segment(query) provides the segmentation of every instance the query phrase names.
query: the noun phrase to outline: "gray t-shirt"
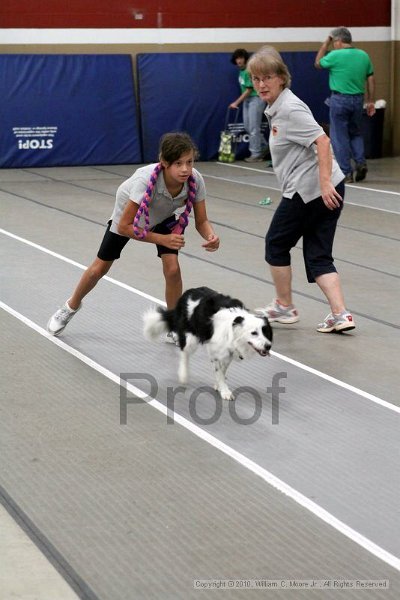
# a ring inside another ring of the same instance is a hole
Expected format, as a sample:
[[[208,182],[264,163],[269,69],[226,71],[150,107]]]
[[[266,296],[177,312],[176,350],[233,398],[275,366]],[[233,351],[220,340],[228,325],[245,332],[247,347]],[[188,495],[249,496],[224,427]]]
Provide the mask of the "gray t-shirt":
[[[321,195],[319,176],[319,169],[316,148],[313,144],[317,138],[324,134],[322,127],[316,122],[308,106],[286,88],[281,93],[273,104],[265,110],[270,126],[269,144],[274,171],[276,175],[284,197],[292,198],[297,192],[306,204]],[[333,158],[331,181],[335,187],[343,180],[344,176],[335,159]]]
[[[132,201],[139,205],[148,185],[150,177],[157,163],[155,163],[137,169],[133,175],[122,183],[117,190],[115,206],[111,217],[112,223],[109,231],[118,234],[118,225],[122,214],[128,202]],[[149,205],[149,210],[150,228],[160,223],[170,216],[183,212],[188,195],[188,183],[185,182],[181,192],[173,198],[167,189],[164,180],[163,171],[161,171],[156,182],[152,195],[152,199]],[[193,167],[192,173],[196,184],[196,193],[194,202],[205,200],[206,192],[203,176]],[[144,215],[142,215],[139,224],[142,228],[144,225]]]

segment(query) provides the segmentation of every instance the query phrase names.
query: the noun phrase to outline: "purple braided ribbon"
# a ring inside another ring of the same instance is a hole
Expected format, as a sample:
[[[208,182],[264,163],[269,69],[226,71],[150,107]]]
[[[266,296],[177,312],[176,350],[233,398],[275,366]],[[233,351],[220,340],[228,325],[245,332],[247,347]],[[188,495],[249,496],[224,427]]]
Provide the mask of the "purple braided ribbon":
[[[177,223],[172,227],[171,232],[178,234],[182,234],[187,226],[189,222],[189,217],[196,195],[196,185],[194,177],[191,174],[188,179],[188,198],[187,196],[185,211],[180,215]]]
[[[154,188],[162,167],[160,163],[158,163],[151,175],[146,189],[140,203],[139,208],[135,216],[133,224],[133,228],[135,236],[140,239],[144,239],[149,231],[150,218],[149,217],[149,205],[151,201]],[[173,233],[182,234],[187,226],[189,221],[189,215],[192,209],[196,194],[196,186],[194,177],[191,174],[188,179],[188,198],[187,196],[185,211],[180,215],[177,223],[173,226],[171,230]],[[139,227],[139,222],[142,214],[144,214],[145,221],[143,229]]]
[[[140,203],[139,208],[135,216],[133,224],[133,228],[135,236],[140,239],[144,239],[148,233],[150,220],[149,217],[149,204],[151,200],[151,196],[153,191],[160,172],[161,172],[162,168],[161,164],[159,162],[153,171],[150,176],[148,184]],[[139,229],[139,225],[140,217],[144,212],[145,222],[143,229]]]

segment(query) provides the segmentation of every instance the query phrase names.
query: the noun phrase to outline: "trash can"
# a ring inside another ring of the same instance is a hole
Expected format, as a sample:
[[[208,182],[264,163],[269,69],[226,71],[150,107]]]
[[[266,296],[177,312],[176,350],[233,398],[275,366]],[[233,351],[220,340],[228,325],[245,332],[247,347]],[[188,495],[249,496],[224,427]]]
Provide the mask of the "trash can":
[[[383,140],[383,133],[384,115],[386,102],[381,100],[375,103],[376,113],[371,117],[368,116],[366,110],[364,110],[362,120],[362,132],[365,148],[365,156],[367,159],[382,158]]]

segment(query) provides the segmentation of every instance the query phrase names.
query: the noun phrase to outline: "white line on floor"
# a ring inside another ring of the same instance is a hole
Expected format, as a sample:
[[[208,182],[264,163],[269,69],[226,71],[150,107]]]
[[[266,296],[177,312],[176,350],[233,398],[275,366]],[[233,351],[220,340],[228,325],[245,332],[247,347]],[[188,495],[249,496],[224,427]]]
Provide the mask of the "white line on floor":
[[[251,187],[266,188],[276,191],[281,191],[281,189],[277,187],[273,187],[270,185],[255,184],[248,181],[240,181],[233,179],[212,175],[208,175],[203,172],[202,174],[204,178],[209,178],[228,182],[230,183],[246,185]],[[346,184],[346,186],[358,191],[369,191],[382,194],[400,196],[400,192],[397,192],[360,186],[350,184]],[[399,214],[399,211],[386,209],[379,206],[372,206],[349,201],[347,198],[345,200],[346,204],[363,208],[367,208],[373,210],[378,210],[381,212],[385,212],[393,214]],[[256,168],[226,163],[217,163],[221,166],[226,166],[230,168],[237,168],[246,170],[250,170],[259,174],[260,175],[269,175],[267,176],[276,175],[271,171],[262,171]]]
[[[291,358],[285,356],[274,351],[270,351],[272,355],[305,371],[317,376],[334,384],[350,391],[387,409],[391,410],[400,414],[400,407],[353,386],[315,369]],[[5,235],[54,257],[78,268],[85,271],[87,267],[75,261],[19,236],[0,228],[0,233]],[[128,291],[134,293],[155,303],[165,306],[165,302],[126,284],[108,276],[104,276],[103,279]]]
[[[181,425],[195,435],[234,460],[261,478],[267,483],[293,500],[301,506],[378,558],[400,572],[400,559],[379,546],[343,522],[314,502],[256,463],[191,422],[177,413],[173,413],[175,422]],[[56,337],[49,335],[47,331],[9,306],[0,301],[0,307],[29,327],[56,345],[112,381],[119,385],[121,384],[120,378],[110,371]],[[164,405],[138,388],[126,382],[126,386],[128,391],[165,415],[171,416],[171,411]]]

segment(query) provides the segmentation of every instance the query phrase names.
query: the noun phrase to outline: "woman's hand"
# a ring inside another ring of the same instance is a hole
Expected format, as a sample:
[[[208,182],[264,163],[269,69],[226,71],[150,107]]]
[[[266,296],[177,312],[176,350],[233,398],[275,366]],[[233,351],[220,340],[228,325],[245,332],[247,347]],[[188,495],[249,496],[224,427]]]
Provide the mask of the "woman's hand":
[[[330,140],[326,134],[321,134],[315,141],[317,151],[321,196],[326,207],[331,210],[340,207],[340,203],[343,199],[336,190],[331,181],[332,165],[332,156],[330,144]]]
[[[333,185],[330,181],[321,186],[321,195],[324,203],[327,208],[331,210],[340,207],[340,203],[344,200],[342,198]]]

